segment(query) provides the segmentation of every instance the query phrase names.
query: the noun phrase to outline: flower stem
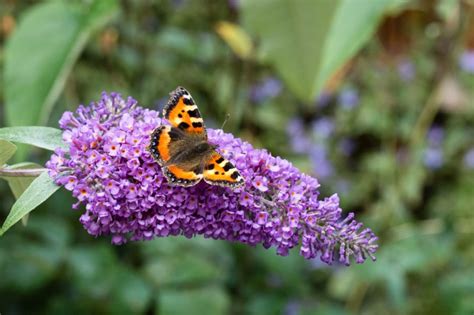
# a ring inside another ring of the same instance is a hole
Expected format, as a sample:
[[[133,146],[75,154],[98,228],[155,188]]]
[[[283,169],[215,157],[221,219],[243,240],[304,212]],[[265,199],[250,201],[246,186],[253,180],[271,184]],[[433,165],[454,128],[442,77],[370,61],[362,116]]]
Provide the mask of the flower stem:
[[[36,177],[40,175],[45,171],[47,170],[46,168],[18,169],[8,169],[2,168],[4,169],[0,169],[0,177]]]
[[[433,120],[439,108],[439,103],[437,98],[439,86],[429,97],[413,129],[411,137],[411,143],[413,147],[416,147],[423,139],[426,135],[427,131]]]

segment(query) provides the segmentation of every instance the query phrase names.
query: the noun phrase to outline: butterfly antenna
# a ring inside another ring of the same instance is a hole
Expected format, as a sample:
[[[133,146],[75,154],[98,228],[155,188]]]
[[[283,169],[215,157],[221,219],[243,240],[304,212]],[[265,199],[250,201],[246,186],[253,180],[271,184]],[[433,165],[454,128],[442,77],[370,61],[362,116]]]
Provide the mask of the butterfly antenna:
[[[228,121],[230,117],[230,115],[231,114],[227,113],[224,121],[221,127],[222,131],[225,125]]]

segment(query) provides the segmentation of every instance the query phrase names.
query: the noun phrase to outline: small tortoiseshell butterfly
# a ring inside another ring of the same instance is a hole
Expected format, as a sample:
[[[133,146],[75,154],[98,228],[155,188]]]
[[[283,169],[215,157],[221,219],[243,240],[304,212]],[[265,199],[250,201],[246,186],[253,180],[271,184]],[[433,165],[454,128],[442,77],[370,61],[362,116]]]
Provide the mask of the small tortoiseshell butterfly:
[[[193,186],[203,179],[210,184],[235,188],[244,185],[244,179],[234,165],[215,150],[217,146],[208,143],[207,133],[200,112],[188,91],[180,86],[170,94],[170,98],[163,111],[163,116],[170,122],[171,126],[163,125],[153,131],[148,149],[153,157],[160,165],[165,176],[170,184],[184,186]]]

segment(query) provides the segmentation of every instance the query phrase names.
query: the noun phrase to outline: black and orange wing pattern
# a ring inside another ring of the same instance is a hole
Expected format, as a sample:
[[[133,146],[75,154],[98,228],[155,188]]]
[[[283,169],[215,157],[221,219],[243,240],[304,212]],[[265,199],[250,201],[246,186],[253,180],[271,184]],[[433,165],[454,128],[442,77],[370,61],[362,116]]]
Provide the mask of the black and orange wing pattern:
[[[175,127],[179,128],[184,131],[192,133],[206,133],[204,123],[198,108],[189,92],[182,87],[177,87],[174,91],[170,93],[170,98],[163,111],[164,117]]]
[[[155,160],[161,165],[163,173],[170,184],[184,186],[193,186],[203,179],[209,184],[229,187],[234,188],[244,186],[244,179],[233,164],[216,151],[212,153],[210,159],[208,153],[200,158],[203,164],[196,166],[196,161],[183,161],[177,158],[181,154],[194,145],[207,141],[207,135],[203,120],[198,108],[189,92],[181,87],[170,93],[170,99],[165,107],[163,111],[164,118],[170,122],[171,126],[163,125],[157,128],[151,135],[151,140],[148,149]]]
[[[235,188],[240,187],[244,185],[244,179],[234,165],[217,152],[212,155],[210,160],[205,167],[203,173],[203,177],[206,182],[213,185],[225,186]]]
[[[170,160],[171,156],[169,148],[169,145],[172,140],[170,134],[171,128],[170,126],[162,125],[154,130],[151,136],[150,144],[148,148],[149,151],[155,160],[162,166],[168,161]]]
[[[163,168],[163,173],[167,179],[169,184],[183,186],[187,187],[192,186],[196,184],[203,178],[203,174],[198,174],[193,171],[187,171],[183,169],[176,165],[171,165]]]
[[[203,174],[198,174],[193,171],[188,171],[181,168],[177,165],[166,165],[173,157],[173,152],[171,152],[172,145],[169,144],[180,140],[176,138],[176,129],[170,126],[162,125],[156,129],[151,135],[150,145],[148,149],[153,157],[162,167],[163,173],[167,178],[169,183],[174,185],[191,186],[197,183],[203,178]]]

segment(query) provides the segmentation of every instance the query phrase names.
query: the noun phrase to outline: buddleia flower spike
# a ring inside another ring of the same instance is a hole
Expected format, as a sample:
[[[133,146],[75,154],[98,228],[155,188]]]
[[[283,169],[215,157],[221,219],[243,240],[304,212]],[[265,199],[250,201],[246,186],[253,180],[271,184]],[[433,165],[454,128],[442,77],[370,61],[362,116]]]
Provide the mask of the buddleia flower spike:
[[[113,244],[122,244],[128,241],[146,240],[177,235],[183,235],[189,238],[199,235],[209,238],[220,239],[252,245],[262,244],[266,248],[274,247],[279,255],[287,255],[292,248],[299,247],[299,253],[308,259],[318,257],[327,264],[337,260],[348,265],[352,255],[357,263],[361,263],[368,257],[375,259],[374,254],[377,248],[376,237],[371,230],[354,220],[354,214],[343,217],[337,195],[320,199],[319,184],[316,179],[302,173],[288,161],[271,155],[267,150],[255,149],[248,143],[220,130],[207,129],[208,142],[217,145],[220,153],[240,171],[245,181],[241,187],[234,188],[211,185],[202,181],[191,187],[173,186],[169,184],[160,166],[147,149],[154,129],[167,123],[159,117],[158,112],[140,107],[133,98],[124,99],[117,93],[104,94],[101,99],[86,107],[80,106],[75,113],[66,112],[60,120],[60,127],[64,130],[63,139],[70,146],[68,150],[57,149],[47,164],[50,176],[59,184],[71,191],[78,202],[72,206],[77,209],[82,204],[80,221],[89,234],[96,236],[110,236]]]

